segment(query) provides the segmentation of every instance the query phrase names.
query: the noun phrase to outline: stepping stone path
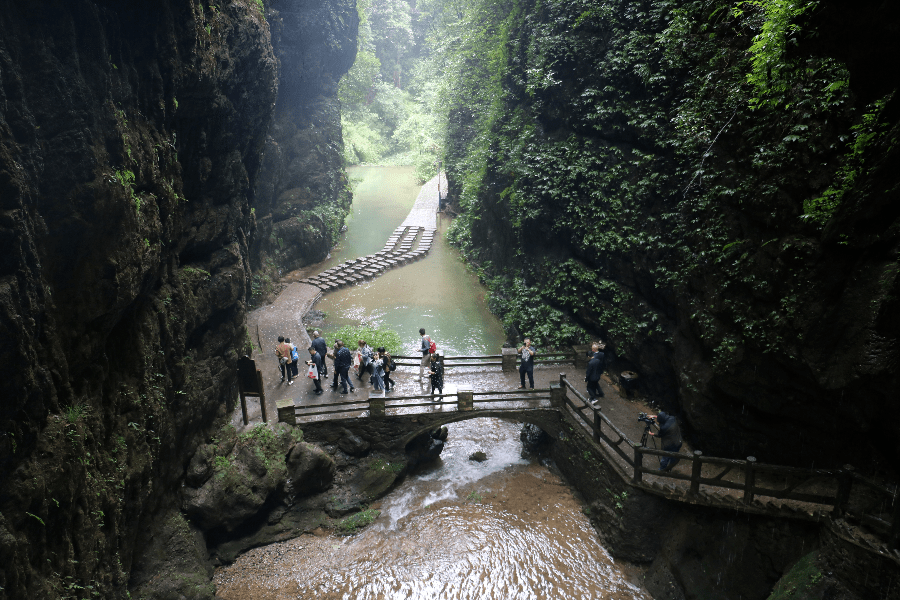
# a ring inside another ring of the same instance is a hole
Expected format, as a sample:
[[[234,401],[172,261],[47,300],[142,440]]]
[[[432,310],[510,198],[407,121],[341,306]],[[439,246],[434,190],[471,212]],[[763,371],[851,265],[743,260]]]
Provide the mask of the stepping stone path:
[[[354,259],[350,259],[317,275],[301,280],[301,282],[316,286],[324,293],[376,277],[388,269],[398,267],[426,256],[433,244],[436,230],[436,215],[439,207],[438,190],[438,178],[436,177],[423,186],[409,214],[402,224],[391,234],[382,250],[374,254]],[[447,183],[445,178],[441,176],[440,188],[442,194],[446,195]]]

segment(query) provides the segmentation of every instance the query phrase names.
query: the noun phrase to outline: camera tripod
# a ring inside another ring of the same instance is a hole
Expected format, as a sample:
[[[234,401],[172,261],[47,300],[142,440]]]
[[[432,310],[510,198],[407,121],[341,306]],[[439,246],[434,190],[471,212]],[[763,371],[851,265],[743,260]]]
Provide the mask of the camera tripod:
[[[655,436],[651,435],[651,428],[654,423],[650,422],[646,424],[646,425],[640,441],[641,447],[652,447],[648,445],[648,439],[652,445],[653,449],[657,449],[656,438]],[[657,456],[657,458],[661,467],[661,457]]]

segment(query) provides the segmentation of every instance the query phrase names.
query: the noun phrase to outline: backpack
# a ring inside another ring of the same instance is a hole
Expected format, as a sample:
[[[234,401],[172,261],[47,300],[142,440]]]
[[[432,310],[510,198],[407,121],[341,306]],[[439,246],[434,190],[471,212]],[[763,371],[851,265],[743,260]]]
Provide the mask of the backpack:
[[[290,352],[292,361],[297,361],[299,360],[299,356],[296,347],[292,347]]]
[[[397,366],[392,356],[389,356],[389,363],[388,367],[390,372],[395,372],[397,368]]]
[[[428,351],[429,354],[434,354],[436,351],[436,343],[432,340],[431,339]]]

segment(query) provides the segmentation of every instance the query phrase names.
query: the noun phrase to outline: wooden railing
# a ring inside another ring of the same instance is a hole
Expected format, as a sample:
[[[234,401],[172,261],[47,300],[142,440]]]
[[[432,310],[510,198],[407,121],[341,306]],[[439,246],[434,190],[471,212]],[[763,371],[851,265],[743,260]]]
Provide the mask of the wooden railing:
[[[755,457],[739,460],[705,456],[698,450],[689,455],[646,447],[633,441],[598,408],[591,406],[581,393],[567,381],[565,374],[560,374],[560,388],[566,392],[563,402],[592,432],[594,440],[615,453],[625,465],[625,477],[634,485],[645,488],[652,488],[644,479],[645,475],[686,482],[686,497],[694,503],[713,504],[703,493],[708,491],[721,492],[733,496],[736,490],[743,505],[767,508],[759,499],[768,498],[799,503],[798,510],[825,509],[836,516],[849,515],[886,536],[892,548],[900,546],[900,501],[897,490],[862,477],[850,466],[840,469],[806,469],[758,463]],[[690,474],[646,468],[644,456],[667,457],[690,463]],[[801,491],[804,487],[813,487],[813,490]],[[569,397],[570,392],[578,402]]]
[[[293,424],[298,424],[298,418],[344,415],[348,413],[356,413],[361,417],[384,417],[388,410],[400,409],[404,410],[424,407],[433,408],[455,407],[459,411],[473,411],[478,404],[490,404],[529,401],[540,401],[538,407],[549,407],[550,389],[539,389],[508,391],[489,391],[475,392],[471,390],[460,389],[455,393],[429,395],[387,396],[377,392],[370,392],[367,397],[362,395],[359,399],[303,406],[293,406],[293,400],[286,400],[284,407],[279,405],[279,420]],[[526,408],[537,408],[533,405]],[[428,400],[423,403],[418,400]]]
[[[514,348],[501,348],[501,354],[495,355],[455,356],[447,356],[439,355],[439,359],[443,362],[445,368],[462,367],[469,367],[500,366],[504,372],[511,372],[517,369],[517,355]],[[539,351],[534,358],[535,365],[548,364],[576,364],[579,353],[576,348],[570,350],[552,351]],[[421,355],[397,355],[393,356],[397,366],[407,366],[416,367],[420,365]],[[587,362],[586,356],[583,362]]]

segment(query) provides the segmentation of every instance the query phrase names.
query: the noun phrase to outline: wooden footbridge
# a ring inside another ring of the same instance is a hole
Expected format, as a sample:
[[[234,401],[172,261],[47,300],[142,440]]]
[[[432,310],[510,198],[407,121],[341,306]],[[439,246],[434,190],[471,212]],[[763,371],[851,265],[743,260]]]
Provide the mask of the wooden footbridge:
[[[828,521],[846,537],[865,548],[891,558],[900,565],[900,506],[896,487],[870,480],[848,466],[841,469],[806,469],[759,463],[754,457],[741,460],[705,456],[699,450],[689,454],[667,452],[636,443],[599,408],[591,406],[580,392],[561,374],[558,382],[545,389],[506,391],[478,391],[462,388],[451,394],[392,396],[379,392],[337,402],[297,407],[289,400],[278,403],[279,421],[314,427],[323,421],[368,422],[376,423],[390,420],[398,443],[405,444],[416,435],[433,427],[457,421],[490,416],[535,423],[556,439],[567,434],[571,424],[601,453],[624,484],[674,501],[742,512],[801,520]],[[658,457],[678,458],[682,462],[671,472],[658,471],[653,464]],[[465,359],[496,357],[456,357],[457,361]]]

